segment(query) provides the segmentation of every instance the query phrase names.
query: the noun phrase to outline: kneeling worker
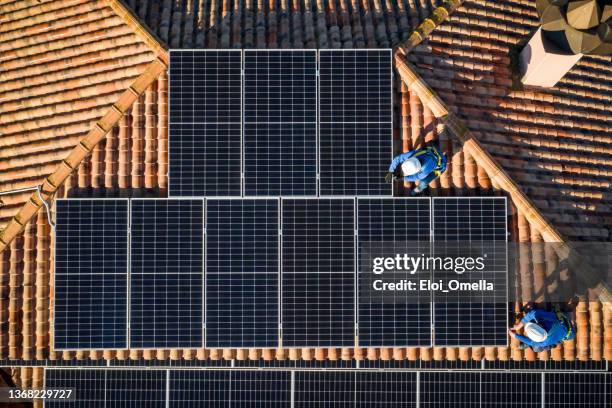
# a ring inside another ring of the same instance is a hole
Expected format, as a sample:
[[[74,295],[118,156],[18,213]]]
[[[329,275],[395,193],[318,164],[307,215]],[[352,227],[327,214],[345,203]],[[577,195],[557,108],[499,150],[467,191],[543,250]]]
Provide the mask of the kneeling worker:
[[[440,176],[446,169],[447,159],[445,155],[441,153],[437,147],[433,146],[429,146],[424,148],[413,150],[409,152],[400,154],[394,158],[385,177],[385,182],[390,183],[396,179],[402,178],[408,182],[419,182],[418,186],[410,192],[410,196],[414,196],[425,190],[429,184]]]
[[[566,313],[559,311],[554,312],[536,309],[532,309],[524,315],[522,319],[509,330],[509,335],[521,342],[521,350],[531,346],[534,352],[539,352],[551,349],[564,341],[573,339],[575,336],[575,329],[569,317]],[[516,331],[524,327],[525,336],[516,333]]]

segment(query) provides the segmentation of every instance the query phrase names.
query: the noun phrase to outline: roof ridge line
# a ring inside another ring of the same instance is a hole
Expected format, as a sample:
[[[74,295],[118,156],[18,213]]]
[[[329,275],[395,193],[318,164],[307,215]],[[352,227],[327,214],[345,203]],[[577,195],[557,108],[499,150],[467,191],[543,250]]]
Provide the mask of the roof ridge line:
[[[105,2],[124,22],[128,26],[144,41],[165,65],[169,64],[168,48],[166,44],[150,30],[148,26],[142,22],[134,12],[123,4],[120,0],[105,0]]]
[[[558,244],[555,249],[559,257],[566,257],[572,266],[583,266],[588,274],[583,278],[596,279],[596,275],[571,243],[547,220],[519,186],[506,172],[488,152],[476,137],[469,129],[448,107],[431,87],[421,78],[400,53],[395,53],[395,64],[402,80],[410,89],[415,91],[422,103],[430,109],[436,118],[442,119],[445,125],[453,136],[458,139],[464,149],[468,150],[474,159],[486,172],[491,180],[510,195],[513,202],[519,211],[523,214],[530,224],[534,225],[540,231],[545,242]],[[600,289],[599,298],[608,307],[612,307],[612,295],[604,282],[599,281],[598,285]],[[595,283],[592,279],[590,283]]]
[[[437,28],[441,24],[455,11],[463,4],[465,0],[447,0],[447,1],[433,10],[430,16],[424,19],[410,34],[408,38],[397,46],[397,50],[402,54],[406,55],[429,36],[429,34]]]
[[[166,63],[160,58],[155,58],[147,67],[119,97],[117,101],[110,107],[105,115],[100,118],[62,161],[53,173],[48,176],[40,187],[40,197],[38,192],[32,194],[30,198],[12,218],[0,233],[0,253],[6,249],[14,238],[23,231],[26,225],[37,213],[48,200],[52,198],[62,184],[87,156],[91,153],[94,148],[113,128],[131,107],[137,98],[141,96],[144,92],[159,76],[167,67]]]

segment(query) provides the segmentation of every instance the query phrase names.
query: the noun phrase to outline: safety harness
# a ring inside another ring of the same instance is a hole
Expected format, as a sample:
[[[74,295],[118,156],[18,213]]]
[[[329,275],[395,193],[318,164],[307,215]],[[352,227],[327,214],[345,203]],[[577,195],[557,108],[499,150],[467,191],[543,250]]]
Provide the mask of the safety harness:
[[[438,178],[441,174],[442,156],[439,152],[435,147],[427,146],[427,147],[414,154],[414,157],[416,157],[431,153],[433,154],[437,161],[436,168],[433,172]]]
[[[567,316],[567,315],[559,310],[556,310],[556,316],[566,329],[566,334],[563,339],[563,341],[569,340],[570,339],[573,332],[573,325],[571,321]]]

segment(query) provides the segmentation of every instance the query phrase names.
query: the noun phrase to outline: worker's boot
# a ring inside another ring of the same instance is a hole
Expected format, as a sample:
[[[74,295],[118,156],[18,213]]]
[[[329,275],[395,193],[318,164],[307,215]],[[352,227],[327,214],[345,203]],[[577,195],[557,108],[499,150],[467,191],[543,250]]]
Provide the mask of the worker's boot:
[[[425,184],[420,184],[412,190],[411,191],[409,195],[412,197],[414,197],[418,195],[422,192],[427,188],[427,185]]]

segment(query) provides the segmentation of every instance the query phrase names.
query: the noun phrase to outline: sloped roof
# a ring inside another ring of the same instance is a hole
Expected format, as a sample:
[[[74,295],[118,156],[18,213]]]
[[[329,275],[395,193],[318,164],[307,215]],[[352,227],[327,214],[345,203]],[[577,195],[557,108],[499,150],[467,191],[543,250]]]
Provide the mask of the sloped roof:
[[[87,135],[156,57],[155,51],[104,1],[3,1],[0,10],[0,173],[0,192],[41,185],[44,179],[53,172],[74,146]],[[0,226],[19,209],[32,192],[0,197]]]
[[[528,86],[521,89],[513,75],[512,57],[537,29],[538,21],[535,3],[522,0],[486,1],[466,1],[420,45],[410,52],[409,59],[423,78],[447,104],[452,106],[487,150],[530,198],[549,221],[571,240],[612,241],[612,111],[609,106],[612,99],[612,56],[585,56],[555,87],[550,89]]]
[[[0,253],[0,326],[7,329],[0,332],[0,358],[96,358],[139,359],[192,358],[339,359],[416,359],[433,360],[506,359],[526,360],[553,358],[559,360],[612,358],[612,314],[598,302],[581,302],[577,313],[578,337],[551,351],[538,354],[519,350],[515,342],[511,347],[471,348],[264,350],[136,350],[76,352],[55,352],[50,349],[52,289],[49,284],[53,266],[53,236],[44,212],[39,212],[8,250]],[[407,38],[412,29],[432,11],[429,1],[353,3],[343,1],[326,3],[298,2],[186,2],[169,1],[132,2],[136,12],[170,47],[387,47]],[[117,124],[61,186],[58,196],[138,196],[147,194],[164,195],[167,183],[167,76],[162,72],[143,92]],[[396,108],[394,134],[404,151],[436,137],[452,159],[449,164],[450,170],[433,186],[432,195],[473,195],[502,194],[472,155],[463,151],[461,144],[447,136],[443,121],[437,119],[427,104],[423,104],[416,93],[397,81],[395,99]],[[548,273],[540,268],[545,259],[553,267],[558,261],[555,254],[535,251],[522,253],[518,263],[525,280],[523,290],[527,293],[541,289]],[[542,232],[531,226],[524,215],[512,208],[510,216],[512,241],[542,242]]]

